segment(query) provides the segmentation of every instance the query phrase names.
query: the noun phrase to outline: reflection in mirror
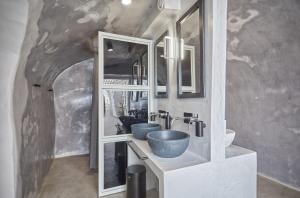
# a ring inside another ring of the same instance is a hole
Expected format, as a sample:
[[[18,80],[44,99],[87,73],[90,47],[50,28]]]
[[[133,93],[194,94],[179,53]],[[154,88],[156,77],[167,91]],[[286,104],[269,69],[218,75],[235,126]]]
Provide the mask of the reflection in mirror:
[[[167,98],[168,96],[168,62],[167,57],[165,57],[167,53],[167,49],[165,49],[168,45],[166,42],[170,39],[166,39],[168,35],[168,32],[166,32],[161,36],[160,36],[155,45],[155,97],[158,98]]]
[[[141,84],[146,86],[148,83],[147,84],[148,80],[147,82],[148,70],[148,52],[146,51],[142,54],[141,59],[141,77],[140,75],[141,80]]]
[[[103,45],[104,57],[104,84],[123,85],[148,85],[148,46],[146,45],[129,42],[122,41],[109,39],[104,39]]]
[[[121,91],[107,90],[103,90],[104,102],[104,136],[121,135],[127,134],[131,133],[131,125],[138,123],[148,123],[148,91]]]
[[[127,156],[127,143],[123,141],[119,142],[104,143],[104,189],[112,188],[118,186],[125,185],[126,181]]]
[[[204,64],[203,53],[203,46],[204,42],[203,34],[204,36],[203,23],[203,4],[201,0],[200,0],[189,10],[184,15],[177,23],[177,30],[179,49],[180,54],[178,60],[178,98],[187,98],[204,97],[203,64]]]

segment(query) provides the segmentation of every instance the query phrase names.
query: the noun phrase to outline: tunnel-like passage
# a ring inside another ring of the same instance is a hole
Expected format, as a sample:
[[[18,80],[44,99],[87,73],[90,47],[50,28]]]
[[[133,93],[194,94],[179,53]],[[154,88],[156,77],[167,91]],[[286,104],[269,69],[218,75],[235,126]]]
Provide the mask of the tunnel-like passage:
[[[16,147],[11,151],[16,153],[10,156],[12,160],[6,160],[15,163],[10,171],[14,175],[14,180],[10,182],[14,187],[11,193],[15,193],[17,197],[36,197],[44,177],[47,173],[55,155],[65,154],[69,152],[82,153],[87,153],[89,145],[88,128],[89,122],[88,117],[80,114],[88,115],[90,110],[88,105],[79,108],[80,104],[74,104],[77,110],[62,113],[65,115],[70,112],[70,120],[68,127],[57,121],[61,119],[59,110],[63,111],[73,102],[80,102],[84,94],[89,94],[87,101],[91,102],[91,86],[82,92],[75,93],[66,98],[60,98],[69,85],[65,82],[60,82],[60,74],[69,72],[68,68],[93,59],[95,55],[93,41],[99,30],[132,36],[140,36],[159,12],[156,5],[156,1],[137,1],[127,9],[123,9],[123,5],[117,0],[111,1],[98,1],[94,0],[88,1],[73,0],[61,1],[40,1],[32,0],[24,1],[18,5],[19,1],[1,2],[1,11],[9,21],[13,20],[11,32],[17,31],[18,35],[8,33],[6,38],[15,39],[19,36],[18,44],[15,40],[16,47],[14,60],[18,61],[12,69],[9,81],[11,85],[10,90],[12,98],[6,100],[14,101],[10,107],[15,119],[10,123],[15,125],[15,132],[10,133],[11,146]],[[85,141],[83,148],[61,147],[66,139],[70,139],[70,145],[77,141]],[[78,131],[85,127],[85,132],[77,136],[67,132],[67,129]],[[87,81],[79,73],[75,83]],[[86,68],[88,73],[92,75],[92,64]],[[59,101],[59,99],[65,100],[65,105]],[[1,74],[5,73],[3,67],[1,67]],[[9,48],[12,43],[2,47]],[[1,39],[5,39],[5,35],[1,35]],[[14,29],[17,25],[21,29]],[[1,29],[6,24],[1,24]],[[93,76],[87,76],[90,80]],[[61,129],[60,127],[66,128],[66,130]]]

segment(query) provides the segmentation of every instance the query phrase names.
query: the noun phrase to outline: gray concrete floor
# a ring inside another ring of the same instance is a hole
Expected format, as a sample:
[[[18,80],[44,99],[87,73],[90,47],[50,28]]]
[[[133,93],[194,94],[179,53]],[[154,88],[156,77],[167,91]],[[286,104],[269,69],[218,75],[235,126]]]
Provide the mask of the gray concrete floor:
[[[73,157],[62,158],[54,160],[51,168],[47,176],[44,181],[39,197],[40,198],[97,198],[97,173],[89,170],[88,165],[88,156],[77,156]],[[281,185],[261,177],[258,177],[258,198],[300,198],[300,193]],[[126,198],[125,193],[120,193],[109,196],[104,197],[106,198]],[[148,198],[156,198],[158,193],[154,191],[150,191],[147,195]]]

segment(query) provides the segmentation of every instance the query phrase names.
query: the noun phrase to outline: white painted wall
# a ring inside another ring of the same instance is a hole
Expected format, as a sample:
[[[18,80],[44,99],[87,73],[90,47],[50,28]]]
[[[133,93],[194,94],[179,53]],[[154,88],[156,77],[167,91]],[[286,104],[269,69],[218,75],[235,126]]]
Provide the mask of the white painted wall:
[[[2,0],[0,3],[0,44],[1,42],[0,49],[0,103],[0,160],[0,197],[11,198],[16,197],[17,191],[16,187],[18,168],[18,163],[16,158],[17,154],[17,146],[16,142],[13,109],[13,95],[14,81],[19,61],[21,48],[25,34],[28,12],[27,13],[28,5],[27,0]]]
[[[205,0],[205,55],[204,74],[205,98],[188,99],[177,99],[177,64],[176,60],[169,60],[169,97],[166,99],[155,99],[154,106],[159,110],[165,110],[170,112],[171,116],[176,117],[182,117],[184,112],[196,113],[199,114],[199,119],[203,120],[208,125],[204,130],[204,137],[199,138],[195,136],[194,128],[190,128],[191,142],[189,149],[199,154],[208,159],[223,160],[225,155],[225,148],[219,145],[224,145],[224,135],[226,126],[225,119],[225,84],[226,62],[226,30],[227,8],[227,1],[216,1]],[[176,21],[197,1],[193,0],[188,0],[186,1],[182,1],[182,12],[175,18],[167,23],[165,19],[168,15],[163,13],[161,17],[162,20],[156,19],[145,33],[144,36],[155,35],[153,39],[160,37],[161,34],[167,30],[168,30],[171,37],[176,38]],[[187,131],[188,126],[181,121],[177,121],[172,129]],[[178,49],[176,42],[173,44],[174,49]],[[174,51],[175,57],[178,52]]]
[[[257,168],[256,153],[242,148],[238,148],[236,153],[235,149],[227,149],[226,158],[225,153],[224,140],[226,124],[224,120],[225,118],[225,84],[226,62],[226,36],[227,4],[227,0],[214,0],[212,1],[206,0],[206,23],[207,37],[205,49],[207,53],[205,70],[206,78],[206,84],[205,86],[208,91],[205,99],[176,99],[176,64],[172,61],[170,65],[169,75],[171,84],[170,89],[170,95],[168,99],[162,99],[156,100],[159,109],[162,108],[171,112],[171,115],[177,115],[182,116],[183,111],[197,112],[210,126],[209,134],[202,140],[210,143],[210,162],[171,171],[164,173],[163,178],[160,178],[160,183],[164,183],[160,187],[160,196],[165,198],[182,197],[196,198],[200,197],[219,198],[256,198],[256,178]],[[177,129],[184,129],[184,125],[177,125]],[[191,141],[196,143],[195,136]]]

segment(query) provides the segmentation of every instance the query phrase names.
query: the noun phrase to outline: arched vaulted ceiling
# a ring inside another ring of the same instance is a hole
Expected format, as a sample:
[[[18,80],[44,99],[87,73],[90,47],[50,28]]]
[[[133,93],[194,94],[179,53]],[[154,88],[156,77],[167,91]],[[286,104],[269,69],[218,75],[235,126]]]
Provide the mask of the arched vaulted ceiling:
[[[56,77],[65,69],[74,64],[83,60],[93,57],[94,55],[87,45],[88,41],[96,35],[99,30],[118,34],[133,36],[140,36],[147,28],[159,13],[156,4],[157,0],[132,0],[132,4],[128,6],[121,5],[121,0],[44,0],[44,5],[40,16],[38,22],[39,35],[35,45],[31,50],[26,65],[26,76],[33,81],[32,83],[51,85]]]

